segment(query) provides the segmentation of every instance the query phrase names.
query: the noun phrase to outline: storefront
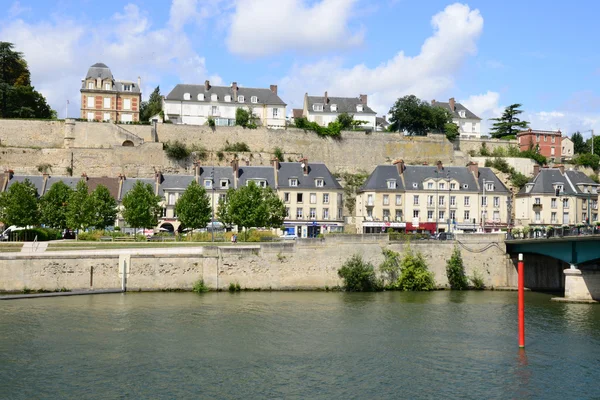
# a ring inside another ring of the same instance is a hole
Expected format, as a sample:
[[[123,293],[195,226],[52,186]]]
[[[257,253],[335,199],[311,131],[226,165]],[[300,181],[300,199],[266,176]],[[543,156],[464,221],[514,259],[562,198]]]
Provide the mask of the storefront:
[[[343,223],[334,223],[322,221],[291,222],[284,222],[284,232],[289,235],[294,235],[301,238],[316,238],[320,234],[339,232],[343,232]]]
[[[362,228],[364,234],[372,233],[395,232],[404,232],[406,228],[406,223],[402,222],[394,222],[372,221],[364,222],[363,221]]]
[[[425,223],[417,223],[419,224],[407,223],[406,226],[406,232],[423,233],[435,233],[437,227],[435,222],[429,222]],[[442,226],[440,223],[440,228],[442,228]],[[444,228],[447,225],[443,225]]]

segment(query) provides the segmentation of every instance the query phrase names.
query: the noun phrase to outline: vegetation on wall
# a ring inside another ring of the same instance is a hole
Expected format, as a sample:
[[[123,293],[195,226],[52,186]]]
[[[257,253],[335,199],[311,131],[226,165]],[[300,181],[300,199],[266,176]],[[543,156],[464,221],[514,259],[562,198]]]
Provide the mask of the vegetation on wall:
[[[350,173],[340,173],[334,174],[334,178],[341,178],[342,182],[342,186],[344,189],[344,202],[349,213],[353,216],[356,202],[356,195],[358,191],[364,184],[369,176],[369,174],[364,171],[359,172],[354,174]]]
[[[464,290],[468,288],[468,280],[465,273],[462,257],[459,247],[455,245],[452,255],[448,260],[446,266],[446,272],[447,276],[450,286],[453,290]]]
[[[227,152],[249,152],[251,151],[248,145],[244,142],[240,142],[230,143],[227,139],[225,145],[222,149],[222,151]]]
[[[190,149],[183,143],[177,140],[173,142],[169,141],[163,143],[163,148],[167,156],[170,158],[178,161],[183,160],[189,157],[191,153]]]
[[[364,261],[362,257],[358,254],[354,254],[351,258],[346,261],[338,271],[338,276],[343,279],[344,284],[343,285],[345,290],[351,292],[370,292],[380,290],[381,286],[376,276],[374,267],[371,263]]]
[[[273,151],[273,155],[275,159],[276,159],[280,162],[283,162],[284,160],[284,155],[283,150],[279,147],[275,147]]]
[[[493,159],[486,159],[485,163],[485,167],[489,167],[494,168],[499,171],[509,175],[510,180],[513,186],[518,188],[522,188],[528,182],[530,178],[519,172],[511,166],[503,158],[497,157]]]

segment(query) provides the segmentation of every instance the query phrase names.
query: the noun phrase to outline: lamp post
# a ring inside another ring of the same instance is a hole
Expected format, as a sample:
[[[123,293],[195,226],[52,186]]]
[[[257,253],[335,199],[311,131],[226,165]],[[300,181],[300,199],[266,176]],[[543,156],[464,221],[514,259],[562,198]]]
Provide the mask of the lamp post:
[[[211,170],[211,180],[212,200],[211,209],[212,213],[211,222],[211,241],[214,242],[214,205],[215,207],[214,198],[215,191],[214,174],[214,165]]]
[[[435,173],[436,174],[435,185],[436,197],[434,207],[435,230],[434,234],[437,235],[438,231],[438,216],[439,218],[438,212],[439,192],[439,188],[438,179],[439,179],[438,175],[438,171],[436,168]]]
[[[486,187],[486,181],[487,180],[483,179],[483,191],[482,204],[482,208],[485,207],[485,208],[482,212],[481,216],[482,220],[482,225],[483,233],[485,233],[485,221],[487,214],[487,204],[486,191],[485,193]]]
[[[449,170],[446,175],[446,180],[448,187],[448,206],[447,225],[448,225],[447,232],[450,233],[451,221],[451,212],[450,208],[451,204],[451,193],[450,182],[451,180],[449,176]]]

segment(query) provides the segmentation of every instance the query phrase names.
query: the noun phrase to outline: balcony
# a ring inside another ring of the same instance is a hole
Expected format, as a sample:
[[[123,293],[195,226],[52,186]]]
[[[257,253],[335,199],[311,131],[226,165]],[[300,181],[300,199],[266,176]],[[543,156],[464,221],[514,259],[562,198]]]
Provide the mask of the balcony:
[[[536,210],[541,210],[543,208],[541,203],[534,203],[533,205],[533,209]]]

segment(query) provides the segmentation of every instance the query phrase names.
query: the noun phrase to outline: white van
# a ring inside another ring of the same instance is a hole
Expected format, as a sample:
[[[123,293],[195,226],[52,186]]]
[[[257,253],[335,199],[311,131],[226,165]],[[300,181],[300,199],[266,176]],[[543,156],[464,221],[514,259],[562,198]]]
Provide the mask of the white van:
[[[14,226],[14,225],[9,227],[0,234],[0,241],[8,241],[11,233],[14,232],[26,229],[26,228]]]

